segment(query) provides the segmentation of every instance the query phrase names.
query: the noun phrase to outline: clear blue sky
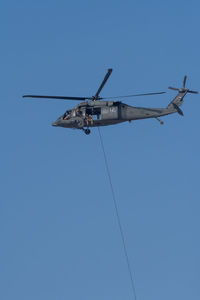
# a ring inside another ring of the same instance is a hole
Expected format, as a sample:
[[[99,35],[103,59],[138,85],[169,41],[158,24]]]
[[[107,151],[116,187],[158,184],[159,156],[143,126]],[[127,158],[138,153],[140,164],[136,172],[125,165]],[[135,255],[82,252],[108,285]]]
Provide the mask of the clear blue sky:
[[[112,67],[114,71],[102,92],[102,96],[109,96],[167,89],[169,85],[181,87],[184,74],[188,75],[187,87],[200,91],[200,36],[200,6],[199,1],[157,1],[135,1],[27,0],[0,0],[0,72],[1,102],[0,117],[1,130],[0,183],[0,299],[5,300],[84,300],[132,299],[131,288],[116,220],[97,130],[92,130],[91,136],[85,136],[82,131],[51,127],[51,123],[68,108],[72,107],[77,103],[56,101],[21,100],[24,93],[89,96],[95,93],[108,68]],[[105,144],[131,263],[131,267],[134,272],[138,300],[178,300],[200,300],[200,203],[199,191],[200,181],[200,141],[199,137],[200,121],[200,96],[188,95],[183,106],[184,119],[177,114],[164,118],[165,126],[160,126],[156,120],[139,121],[101,129]],[[176,93],[169,91],[166,95],[128,100],[127,103],[140,106],[165,107]]]

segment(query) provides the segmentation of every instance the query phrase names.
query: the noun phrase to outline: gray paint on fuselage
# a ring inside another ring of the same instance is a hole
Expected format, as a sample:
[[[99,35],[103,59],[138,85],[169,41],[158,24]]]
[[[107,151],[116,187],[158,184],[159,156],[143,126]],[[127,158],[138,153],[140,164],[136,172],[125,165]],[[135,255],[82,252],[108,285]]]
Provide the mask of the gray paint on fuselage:
[[[187,92],[179,92],[177,96],[171,101],[167,108],[155,108],[135,107],[128,105],[118,101],[97,101],[85,102],[78,104],[76,108],[72,109],[71,112],[76,112],[78,109],[82,114],[78,116],[73,116],[65,120],[62,116],[55,121],[52,125],[57,126],[68,128],[73,128],[82,129],[85,127],[92,127],[113,125],[124,122],[129,121],[143,119],[152,118],[156,118],[164,116],[170,114],[178,112],[175,106],[181,106],[183,102],[183,99],[187,93]],[[100,114],[100,119],[93,119],[93,121],[86,122],[85,114],[87,110],[95,117],[95,113],[99,108]]]

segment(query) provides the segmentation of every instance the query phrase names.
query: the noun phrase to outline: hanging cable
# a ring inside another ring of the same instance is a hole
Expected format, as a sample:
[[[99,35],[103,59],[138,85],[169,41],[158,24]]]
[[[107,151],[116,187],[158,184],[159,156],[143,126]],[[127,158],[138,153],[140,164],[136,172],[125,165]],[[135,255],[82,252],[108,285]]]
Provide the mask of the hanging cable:
[[[136,290],[134,282],[133,274],[131,268],[128,254],[126,246],[125,239],[123,231],[122,224],[120,218],[119,211],[115,195],[110,173],[109,168],[108,162],[107,158],[103,141],[101,133],[99,126],[98,129],[101,145],[104,157],[105,164],[108,177],[112,195],[114,205],[115,209],[116,216],[118,224],[122,242],[125,256],[126,261],[130,278],[133,295],[133,299],[137,300]]]

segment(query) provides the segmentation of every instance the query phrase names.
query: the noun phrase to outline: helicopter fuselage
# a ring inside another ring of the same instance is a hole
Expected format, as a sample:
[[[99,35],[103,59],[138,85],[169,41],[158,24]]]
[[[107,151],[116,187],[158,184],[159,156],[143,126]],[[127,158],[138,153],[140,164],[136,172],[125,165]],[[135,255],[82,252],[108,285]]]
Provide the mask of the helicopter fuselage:
[[[42,95],[24,95],[23,98],[31,98],[52,99],[80,101],[85,101],[80,103],[74,108],[67,111],[52,124],[54,126],[77,129],[82,129],[87,134],[91,133],[89,127],[109,126],[128,121],[130,122],[134,120],[153,118],[157,119],[162,124],[164,123],[158,118],[173,113],[177,113],[183,116],[183,113],[180,107],[183,103],[183,99],[187,93],[198,94],[198,92],[189,89],[185,87],[187,78],[185,75],[184,77],[182,89],[171,87],[168,88],[179,92],[176,96],[169,104],[166,108],[156,108],[136,107],[128,105],[120,101],[112,101],[108,100],[106,101],[103,99],[115,99],[140,96],[160,95],[166,92],[155,92],[113,97],[100,97],[101,92],[112,72],[111,67],[107,72],[95,95],[91,97],[52,96]]]
[[[67,128],[82,129],[85,127],[87,128],[92,127],[114,125],[119,123],[141,119],[151,118],[155,118],[177,112],[175,108],[155,108],[135,107],[131,106],[119,101],[94,101],[90,102],[84,102],[79,104],[74,108],[68,111],[63,115],[56,120],[52,125]]]

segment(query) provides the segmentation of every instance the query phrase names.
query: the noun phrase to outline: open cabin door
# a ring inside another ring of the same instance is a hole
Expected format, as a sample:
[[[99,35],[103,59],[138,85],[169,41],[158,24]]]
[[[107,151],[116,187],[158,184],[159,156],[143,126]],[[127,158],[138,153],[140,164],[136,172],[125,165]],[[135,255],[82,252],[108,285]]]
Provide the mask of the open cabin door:
[[[96,108],[90,107],[88,108],[86,108],[86,115],[89,115],[87,116],[91,115],[93,120],[101,120],[101,108],[99,107],[94,107]]]

